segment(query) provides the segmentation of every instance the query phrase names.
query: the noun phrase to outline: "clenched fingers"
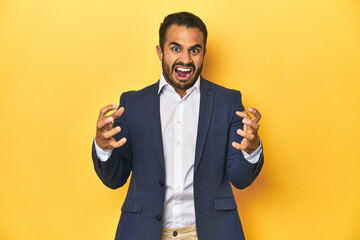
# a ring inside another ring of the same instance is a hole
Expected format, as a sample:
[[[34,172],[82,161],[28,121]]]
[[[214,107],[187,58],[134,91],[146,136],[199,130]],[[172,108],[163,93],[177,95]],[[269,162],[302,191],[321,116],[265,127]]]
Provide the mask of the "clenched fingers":
[[[248,111],[254,115],[252,119],[246,111],[239,112],[241,111],[237,111],[236,114],[237,115],[242,118],[243,125],[243,129],[244,130],[240,129],[237,130],[237,134],[243,137],[243,141],[241,143],[233,142],[232,145],[235,149],[239,150],[243,150],[250,154],[251,153],[259,146],[258,132],[259,126],[258,121],[260,120],[261,116],[257,109],[253,108],[249,108]]]

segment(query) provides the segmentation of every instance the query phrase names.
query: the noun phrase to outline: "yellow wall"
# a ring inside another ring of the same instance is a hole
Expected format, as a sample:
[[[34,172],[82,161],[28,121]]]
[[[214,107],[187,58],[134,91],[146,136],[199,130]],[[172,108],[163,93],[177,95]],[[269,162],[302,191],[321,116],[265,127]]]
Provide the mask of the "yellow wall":
[[[139,89],[159,79],[161,67],[154,50],[158,40],[158,27],[164,16],[170,13],[184,10],[194,12],[204,20],[209,30],[208,49],[203,75],[217,83],[242,91],[245,105],[259,108],[263,115],[260,134],[264,145],[266,161],[262,173],[250,188],[235,192],[246,235],[249,240],[360,239],[360,127],[360,2],[356,0],[297,0],[169,1],[31,0],[1,0],[0,5],[0,105],[1,109],[0,140],[0,239],[62,239],[113,239],[126,189],[112,190],[106,188],[97,177],[93,169],[90,152],[98,111],[102,106],[112,103],[117,104],[120,94],[127,90]]]

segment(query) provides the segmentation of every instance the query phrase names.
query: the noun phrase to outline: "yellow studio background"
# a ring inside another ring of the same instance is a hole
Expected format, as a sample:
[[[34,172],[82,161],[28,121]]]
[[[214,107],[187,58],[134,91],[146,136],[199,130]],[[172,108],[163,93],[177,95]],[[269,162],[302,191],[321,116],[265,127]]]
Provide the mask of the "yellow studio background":
[[[1,163],[0,168],[0,240],[37,239],[113,239],[127,187],[114,191],[106,188],[96,176],[91,159],[91,148],[99,109],[108,104],[117,104],[122,91],[139,89],[156,81],[160,77],[161,65],[155,53],[160,23],[167,14],[184,10],[195,13],[204,20],[209,30],[208,47],[203,75],[213,82],[242,91],[245,107],[258,107],[262,114],[260,135],[264,145],[265,165],[257,180],[248,189],[234,191],[247,240],[305,240],[309,239],[350,240],[360,239],[360,127],[360,2],[356,0],[278,0],[188,1],[172,2],[162,0],[150,1],[2,0],[0,4],[0,105],[1,109],[0,140]]]

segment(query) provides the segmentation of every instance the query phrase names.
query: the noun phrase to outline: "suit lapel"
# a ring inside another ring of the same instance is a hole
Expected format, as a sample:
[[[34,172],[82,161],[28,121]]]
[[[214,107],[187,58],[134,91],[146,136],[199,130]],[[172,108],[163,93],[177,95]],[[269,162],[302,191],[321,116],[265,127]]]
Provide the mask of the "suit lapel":
[[[163,150],[162,135],[161,130],[160,109],[160,99],[159,95],[157,91],[158,91],[159,82],[157,82],[157,83],[151,86],[150,92],[147,97],[147,102],[148,100],[147,107],[148,113],[150,126],[153,136],[153,140],[155,143],[155,148],[157,155],[157,159],[159,159],[161,165],[164,171],[164,157]]]
[[[213,111],[214,97],[213,92],[211,88],[206,81],[202,78],[201,77],[200,88],[200,106],[199,113],[198,128],[196,144],[195,157],[195,163],[194,174],[197,171],[202,155],[207,136],[208,131],[210,123],[212,112]]]

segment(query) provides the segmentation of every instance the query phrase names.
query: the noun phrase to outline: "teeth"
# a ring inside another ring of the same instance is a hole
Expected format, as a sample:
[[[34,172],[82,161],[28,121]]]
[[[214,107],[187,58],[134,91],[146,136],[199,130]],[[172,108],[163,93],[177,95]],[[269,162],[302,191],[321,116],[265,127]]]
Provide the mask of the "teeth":
[[[179,68],[176,69],[183,72],[190,72],[191,70],[192,69],[188,69],[179,67]]]

